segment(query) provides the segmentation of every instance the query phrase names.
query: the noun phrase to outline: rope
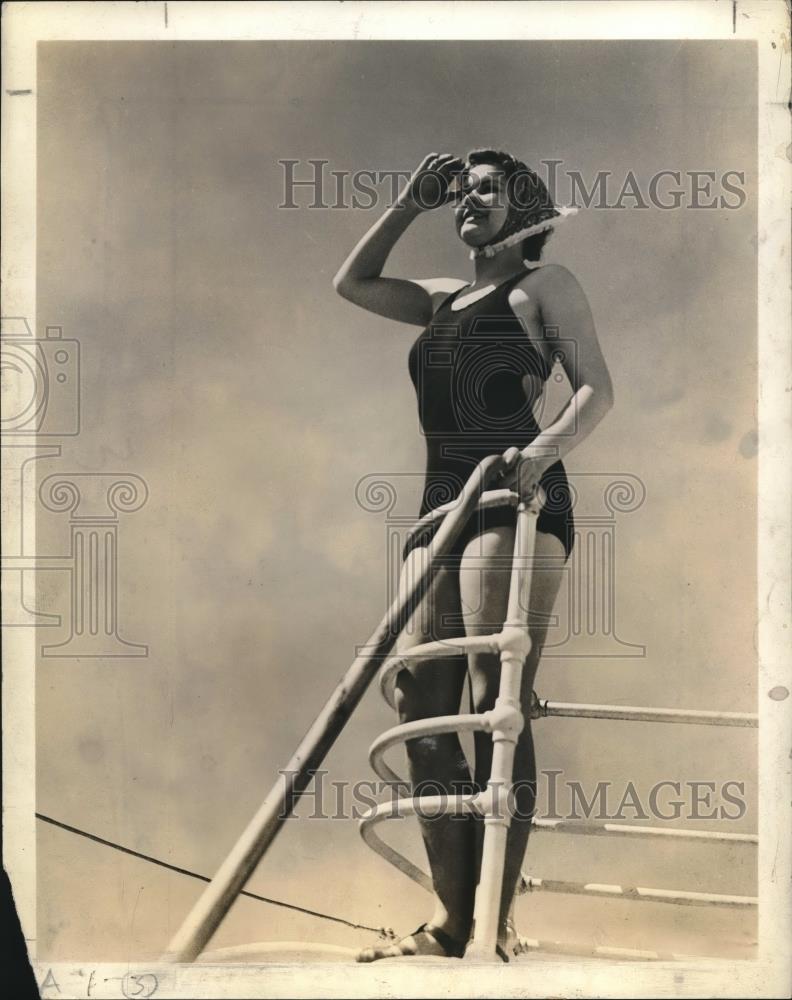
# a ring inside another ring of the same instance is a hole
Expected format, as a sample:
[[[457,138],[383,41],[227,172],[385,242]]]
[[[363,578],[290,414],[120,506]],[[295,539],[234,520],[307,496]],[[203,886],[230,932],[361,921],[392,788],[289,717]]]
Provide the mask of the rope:
[[[208,883],[211,878],[199,873],[178,866],[105,839],[37,812],[36,818],[51,825],[94,842],[161,867]],[[286,902],[262,896],[243,889],[239,894],[252,899],[312,916],[342,924],[351,928],[374,932],[387,939],[395,939],[395,932],[389,928],[376,928]]]

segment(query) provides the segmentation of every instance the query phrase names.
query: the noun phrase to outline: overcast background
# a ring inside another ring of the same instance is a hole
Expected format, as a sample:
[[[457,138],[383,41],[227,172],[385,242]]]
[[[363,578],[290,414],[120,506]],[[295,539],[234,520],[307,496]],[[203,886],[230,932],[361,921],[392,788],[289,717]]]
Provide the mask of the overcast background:
[[[747,199],[741,210],[583,210],[552,237],[545,256],[572,269],[588,294],[615,387],[616,407],[566,462],[584,514],[602,511],[602,483],[631,474],[646,487],[644,504],[616,518],[615,606],[619,638],[645,648],[644,656],[593,656],[589,636],[566,638],[568,600],[559,600],[560,619],[536,684],[541,696],[576,701],[755,711],[756,324],[755,235],[756,123],[753,44],[730,42],[301,42],[47,43],[38,46],[38,333],[53,324],[81,342],[83,427],[78,439],[64,439],[62,457],[37,462],[39,478],[54,472],[130,472],[145,478],[151,496],[141,511],[122,518],[119,549],[120,634],[150,647],[144,659],[39,659],[37,679],[38,811],[182,867],[212,875],[385,608],[389,592],[385,515],[361,508],[354,489],[366,475],[395,476],[400,517],[417,511],[424,454],[406,356],[419,329],[369,315],[336,297],[330,281],[341,261],[382,210],[282,210],[282,159],[326,158],[329,170],[410,170],[427,152],[503,146],[533,165],[556,158],[591,182],[598,171],[612,171],[615,194],[629,169],[645,187],[658,170],[744,171]],[[39,957],[129,960],[159,954],[201,889],[200,884],[42,824],[38,827]],[[744,781],[748,810],[740,822],[683,821],[700,829],[755,830],[756,746],[751,731],[559,720],[536,725],[539,762],[592,789],[601,779],[647,791],[656,781]],[[309,820],[310,802],[282,832],[248,888],[357,922],[407,931],[429,916],[427,896],[362,846],[353,821]],[[536,895],[519,903],[520,930],[530,936],[714,954],[750,955],[755,929],[751,914]],[[525,867],[545,877],[755,894],[753,849],[538,835]],[[214,939],[217,945],[283,938],[369,944],[372,934],[242,899]],[[386,275],[471,277],[471,264],[455,236],[450,209],[419,218],[392,254]],[[394,719],[373,688],[327,760],[328,780],[370,778],[366,748]],[[39,552],[68,553],[68,519],[39,509]],[[40,574],[39,609],[68,616],[68,574]],[[416,829],[403,822],[389,834],[422,858]],[[550,418],[569,393],[564,379],[551,387]],[[39,633],[49,643],[67,637],[65,626]]]

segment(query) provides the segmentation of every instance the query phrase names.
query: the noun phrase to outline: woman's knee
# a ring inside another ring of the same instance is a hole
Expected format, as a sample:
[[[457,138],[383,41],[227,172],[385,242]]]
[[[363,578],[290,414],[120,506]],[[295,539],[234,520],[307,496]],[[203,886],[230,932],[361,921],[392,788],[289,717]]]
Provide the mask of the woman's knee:
[[[443,775],[447,781],[463,781],[469,778],[468,762],[456,733],[430,734],[406,741],[405,748],[414,778],[431,779]],[[424,720],[440,713],[435,710],[427,710],[426,704],[406,693],[403,688],[396,687],[395,698],[400,724]]]
[[[416,721],[419,717],[417,701],[411,691],[408,678],[410,672],[405,669],[397,675],[394,686],[394,702],[400,724]]]
[[[462,631],[458,578],[448,567],[441,567],[437,572],[429,588],[410,616],[397,639],[396,648],[398,652],[405,652],[414,645],[459,636]],[[424,549],[414,549],[403,566],[399,586],[399,599],[404,600],[426,567]]]
[[[470,782],[470,772],[467,758],[457,737],[453,734],[440,734],[421,737],[407,741],[405,745],[408,759],[410,763],[413,778],[425,781],[441,781],[446,791],[460,790],[456,787],[460,782]]]
[[[448,684],[438,691],[436,675],[434,685],[430,684],[428,676],[416,678],[411,671],[404,669],[398,674],[394,690],[394,700],[400,724],[421,721],[444,715],[452,715],[458,713],[460,688],[464,672],[464,661],[454,665],[447,663],[442,666],[456,671],[456,675],[450,678]],[[441,774],[451,781],[469,780],[468,762],[456,733],[429,734],[407,741],[405,745],[409,761],[414,775],[432,778]]]
[[[521,681],[521,692],[523,700],[531,698],[542,655],[547,634],[547,628],[544,624],[534,627],[529,627],[529,633],[531,644],[523,666]]]
[[[492,653],[470,653],[469,658],[469,665],[471,681],[471,694],[474,712],[479,713],[489,711],[493,707],[498,694],[500,679],[500,659],[498,654]]]
[[[418,665],[412,669],[404,668],[398,673],[394,687],[394,701],[400,723],[408,723],[440,716],[455,714],[459,711],[459,706],[462,686],[464,679],[464,661],[455,657],[446,661],[439,665]]]
[[[501,671],[499,654],[487,653],[469,654],[472,699],[475,713],[487,712],[492,709],[499,694]],[[541,656],[546,629],[539,629],[534,634],[531,648],[523,664],[521,680],[521,690],[523,695],[530,699]]]

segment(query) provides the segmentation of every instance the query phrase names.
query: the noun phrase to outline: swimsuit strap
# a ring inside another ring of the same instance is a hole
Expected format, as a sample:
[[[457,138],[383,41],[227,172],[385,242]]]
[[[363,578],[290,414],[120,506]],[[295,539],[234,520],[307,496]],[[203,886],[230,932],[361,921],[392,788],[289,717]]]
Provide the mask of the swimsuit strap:
[[[467,284],[448,294],[440,303],[434,313],[432,318],[444,308],[452,302],[454,298],[464,290],[468,286]]]
[[[512,287],[529,274],[538,269],[542,265],[537,266],[517,273],[513,276],[505,281],[498,284],[489,292],[477,299],[468,306],[456,311],[461,313],[468,308],[472,308],[480,302],[492,295],[505,293],[508,294]],[[467,284],[452,292],[443,299],[433,315],[433,318],[443,309],[452,305],[454,300],[469,287],[469,282]]]

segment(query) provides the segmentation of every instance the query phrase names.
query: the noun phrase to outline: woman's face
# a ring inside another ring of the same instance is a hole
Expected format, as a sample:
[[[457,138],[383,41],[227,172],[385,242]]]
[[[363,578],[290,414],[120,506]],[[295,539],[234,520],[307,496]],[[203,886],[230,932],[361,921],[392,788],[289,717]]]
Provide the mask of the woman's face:
[[[468,168],[463,176],[465,183],[463,188],[469,192],[463,196],[455,208],[455,222],[458,235],[468,246],[477,247],[489,244],[501,229],[506,221],[508,214],[507,188],[502,169],[496,165],[480,164]]]

